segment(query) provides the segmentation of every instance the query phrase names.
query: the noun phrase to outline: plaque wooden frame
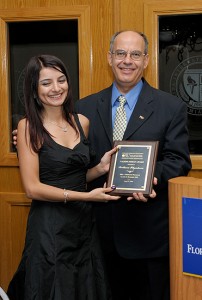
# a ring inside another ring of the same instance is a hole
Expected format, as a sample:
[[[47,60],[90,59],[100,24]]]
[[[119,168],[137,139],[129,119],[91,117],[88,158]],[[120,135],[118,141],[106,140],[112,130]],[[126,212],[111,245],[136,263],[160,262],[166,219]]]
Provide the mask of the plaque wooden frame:
[[[112,195],[131,196],[135,192],[142,192],[146,196],[152,193],[153,180],[156,163],[158,147],[159,141],[115,141],[113,146],[117,146],[118,151],[114,154],[112,156],[107,182],[107,186],[111,186],[115,185],[116,189],[109,193]]]

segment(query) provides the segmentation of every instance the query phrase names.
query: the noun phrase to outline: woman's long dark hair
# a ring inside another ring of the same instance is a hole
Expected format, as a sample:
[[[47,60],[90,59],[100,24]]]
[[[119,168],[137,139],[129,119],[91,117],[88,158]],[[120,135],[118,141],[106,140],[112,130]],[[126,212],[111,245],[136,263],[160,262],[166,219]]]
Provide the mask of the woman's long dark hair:
[[[68,84],[68,93],[66,98],[63,104],[63,111],[64,117],[67,121],[75,130],[78,134],[78,132],[74,123],[72,120],[71,116],[73,112],[73,100],[71,84],[69,75],[65,66],[63,62],[58,58],[52,55],[39,55],[31,58],[26,68],[24,83],[24,92],[25,112],[25,116],[29,124],[30,145],[34,152],[38,152],[43,142],[48,141],[48,136],[50,133],[44,128],[42,116],[44,109],[43,105],[40,100],[38,96],[39,75],[42,68],[45,67],[53,68],[59,71],[66,76]]]

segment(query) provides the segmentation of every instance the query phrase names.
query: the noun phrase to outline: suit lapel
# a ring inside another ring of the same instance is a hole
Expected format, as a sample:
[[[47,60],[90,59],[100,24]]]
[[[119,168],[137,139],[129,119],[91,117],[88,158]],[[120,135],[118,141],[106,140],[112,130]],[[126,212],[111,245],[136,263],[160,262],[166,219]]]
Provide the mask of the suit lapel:
[[[112,117],[111,100],[112,90],[112,86],[108,88],[107,88],[98,100],[98,114],[100,118],[102,125],[105,131],[107,137],[112,146],[113,145],[112,130]]]
[[[153,112],[153,97],[150,89],[150,93],[149,91],[149,85],[145,82],[144,85],[137,102],[133,112],[128,123],[123,139],[126,140],[130,138],[147,120]]]
[[[144,124],[153,112],[153,97],[152,90],[149,84],[144,80],[144,84],[136,105],[128,123],[123,139],[126,140],[130,138],[140,127],[144,125]],[[111,100],[112,92],[112,86],[108,87],[110,88],[105,89],[98,100],[98,106],[97,108],[99,117],[106,134],[106,135],[112,147],[113,145],[113,140],[112,117]]]

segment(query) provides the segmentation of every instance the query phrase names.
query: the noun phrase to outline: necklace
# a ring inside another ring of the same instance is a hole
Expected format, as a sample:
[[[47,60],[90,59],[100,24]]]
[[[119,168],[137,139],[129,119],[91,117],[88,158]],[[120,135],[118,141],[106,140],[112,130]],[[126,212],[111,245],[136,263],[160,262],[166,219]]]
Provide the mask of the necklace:
[[[60,130],[61,128],[63,132],[67,132],[67,125],[65,126],[61,126],[59,125],[55,122],[51,121],[47,121],[47,122],[52,124],[60,128]]]

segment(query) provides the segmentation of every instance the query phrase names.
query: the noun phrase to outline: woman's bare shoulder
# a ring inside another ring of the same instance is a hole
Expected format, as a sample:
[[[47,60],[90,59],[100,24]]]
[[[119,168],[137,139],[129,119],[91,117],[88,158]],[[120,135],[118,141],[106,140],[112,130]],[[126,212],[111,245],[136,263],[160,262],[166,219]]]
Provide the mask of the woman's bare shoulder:
[[[83,128],[84,127],[89,127],[89,123],[90,123],[88,118],[81,114],[78,114],[78,117],[80,122]]]
[[[24,118],[22,119],[18,122],[17,130],[18,128],[18,130],[21,129],[25,128],[26,124],[26,118]]]
[[[79,121],[82,122],[87,122],[85,123],[89,124],[89,119],[83,115],[82,114],[78,114]]]
[[[81,125],[84,131],[86,137],[88,137],[89,127],[89,119],[83,115],[82,114],[78,114],[78,117]]]

